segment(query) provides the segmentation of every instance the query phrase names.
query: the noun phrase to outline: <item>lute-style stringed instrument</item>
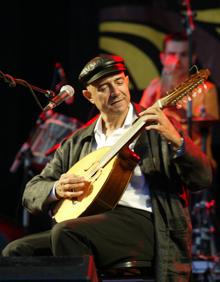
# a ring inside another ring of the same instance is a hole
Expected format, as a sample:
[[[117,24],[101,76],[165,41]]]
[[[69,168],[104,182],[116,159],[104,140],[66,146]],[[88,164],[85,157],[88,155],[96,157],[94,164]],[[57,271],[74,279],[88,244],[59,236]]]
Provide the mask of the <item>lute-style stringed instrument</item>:
[[[79,217],[79,216],[95,214],[109,210],[116,206],[128,184],[133,172],[134,168],[137,164],[140,158],[127,147],[138,135],[145,125],[144,117],[139,117],[118,141],[111,147],[104,147],[89,154],[80,160],[69,169],[68,173],[73,173],[77,175],[83,175],[92,182],[92,189],[85,195],[76,199],[61,199],[57,204],[54,210],[54,217],[57,223],[58,222]],[[190,96],[197,86],[204,82],[208,77],[210,73],[208,69],[203,69],[192,75],[173,90],[168,92],[166,96],[158,100],[153,106],[163,108],[171,105],[175,105],[185,96]]]

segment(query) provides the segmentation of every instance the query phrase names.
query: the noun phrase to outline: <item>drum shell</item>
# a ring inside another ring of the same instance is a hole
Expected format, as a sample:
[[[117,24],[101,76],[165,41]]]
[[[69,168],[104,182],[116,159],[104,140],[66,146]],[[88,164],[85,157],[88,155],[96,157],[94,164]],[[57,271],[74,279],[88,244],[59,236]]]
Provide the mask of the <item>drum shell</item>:
[[[55,148],[52,152],[48,154],[51,148],[56,147],[62,140],[79,128],[83,124],[77,119],[72,117],[68,117],[62,114],[56,113],[50,116],[47,120],[42,123],[38,125],[32,134],[31,139],[29,143],[31,151],[32,156],[31,161],[33,169],[41,170],[45,167],[46,163],[51,160],[55,152]]]

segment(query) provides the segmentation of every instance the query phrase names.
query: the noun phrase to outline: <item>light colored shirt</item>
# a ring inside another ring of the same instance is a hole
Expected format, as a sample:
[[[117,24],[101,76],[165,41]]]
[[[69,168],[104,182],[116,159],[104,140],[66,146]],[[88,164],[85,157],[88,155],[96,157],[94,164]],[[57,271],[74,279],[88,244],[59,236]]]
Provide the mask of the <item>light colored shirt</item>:
[[[152,212],[152,209],[150,193],[147,181],[141,170],[139,165],[137,165],[134,170],[131,180],[128,185],[119,202],[120,205],[127,206]],[[118,140],[131,126],[133,122],[137,117],[134,111],[132,104],[130,104],[128,113],[123,125],[119,128],[115,130],[108,136],[103,133],[101,115],[97,122],[94,130],[95,134],[95,138],[96,144],[92,145],[94,150],[107,146],[113,146]],[[129,149],[133,150],[135,143],[135,141],[130,144]]]

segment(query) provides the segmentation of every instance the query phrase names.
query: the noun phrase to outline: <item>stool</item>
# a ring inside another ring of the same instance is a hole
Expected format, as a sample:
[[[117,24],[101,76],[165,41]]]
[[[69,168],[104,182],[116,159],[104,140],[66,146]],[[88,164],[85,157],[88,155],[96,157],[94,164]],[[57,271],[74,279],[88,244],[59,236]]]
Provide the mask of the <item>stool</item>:
[[[125,261],[114,264],[108,267],[108,268],[97,270],[100,282],[109,282],[113,281],[115,282],[120,281],[120,282],[124,281],[141,282],[151,282],[155,281],[154,277],[154,273],[151,261],[139,261],[133,260],[135,261]]]

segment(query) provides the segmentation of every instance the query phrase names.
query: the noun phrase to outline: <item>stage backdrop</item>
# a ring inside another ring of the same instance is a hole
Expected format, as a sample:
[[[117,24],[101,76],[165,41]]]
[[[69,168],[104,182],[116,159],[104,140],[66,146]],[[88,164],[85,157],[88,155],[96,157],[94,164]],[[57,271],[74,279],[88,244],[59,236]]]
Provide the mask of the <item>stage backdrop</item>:
[[[185,30],[195,42],[198,59],[198,66],[211,69],[211,79],[220,87],[219,73],[220,67],[220,59],[219,55],[220,45],[220,12],[219,1],[192,1],[190,6],[184,5],[184,1],[167,1],[166,5],[163,1],[154,1],[149,5],[121,5],[105,7],[100,11],[100,15],[99,34],[100,32],[99,43],[100,49],[104,52],[115,53],[124,57],[131,77],[131,88],[136,90],[134,100],[139,101],[141,92],[155,76],[159,74],[161,65],[159,59],[159,53],[162,48],[162,41],[164,34],[172,32],[177,32]],[[179,2],[178,5],[173,2]]]

